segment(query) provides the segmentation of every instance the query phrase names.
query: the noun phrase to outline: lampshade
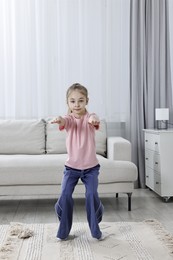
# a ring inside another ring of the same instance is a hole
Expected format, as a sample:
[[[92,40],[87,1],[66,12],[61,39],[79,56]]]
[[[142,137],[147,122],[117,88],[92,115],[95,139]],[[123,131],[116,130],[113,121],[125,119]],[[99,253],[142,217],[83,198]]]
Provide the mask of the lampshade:
[[[169,108],[156,108],[155,111],[155,119],[158,120],[169,120]]]

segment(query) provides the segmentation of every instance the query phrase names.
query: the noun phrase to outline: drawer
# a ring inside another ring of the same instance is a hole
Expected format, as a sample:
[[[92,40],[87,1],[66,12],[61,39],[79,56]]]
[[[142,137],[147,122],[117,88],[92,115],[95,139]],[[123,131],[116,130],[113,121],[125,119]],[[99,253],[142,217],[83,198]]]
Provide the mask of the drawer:
[[[157,153],[151,150],[145,150],[145,163],[147,167],[149,167],[158,172],[160,172],[161,168],[160,163],[160,154]]]
[[[159,174],[152,169],[148,167],[146,167],[146,186],[153,190],[154,191],[158,194],[161,195],[161,178],[160,174]]]
[[[146,174],[145,178],[146,182],[146,186],[152,189],[153,191],[154,189],[154,173],[153,169],[152,169],[148,167],[146,167]]]
[[[160,174],[154,173],[154,190],[157,194],[161,195],[161,178]]]
[[[159,153],[160,149],[160,135],[158,134],[145,133],[145,149],[149,149],[155,151]]]

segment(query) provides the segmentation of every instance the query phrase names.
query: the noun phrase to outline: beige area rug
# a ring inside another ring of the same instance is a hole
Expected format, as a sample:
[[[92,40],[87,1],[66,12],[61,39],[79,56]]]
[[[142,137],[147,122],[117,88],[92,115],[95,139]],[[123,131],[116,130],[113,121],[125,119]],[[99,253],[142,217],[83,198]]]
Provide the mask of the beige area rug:
[[[159,222],[155,220],[149,220],[142,222],[116,222],[112,223],[102,222],[100,225],[102,231],[106,236],[103,241],[98,241],[92,238],[91,237],[87,223],[74,223],[72,229],[70,238],[66,241],[60,242],[56,241],[56,235],[58,224],[32,224],[12,223],[9,225],[0,225],[0,259],[11,260],[128,260],[142,259],[149,260],[166,260],[173,259],[173,237],[165,231],[165,230]]]

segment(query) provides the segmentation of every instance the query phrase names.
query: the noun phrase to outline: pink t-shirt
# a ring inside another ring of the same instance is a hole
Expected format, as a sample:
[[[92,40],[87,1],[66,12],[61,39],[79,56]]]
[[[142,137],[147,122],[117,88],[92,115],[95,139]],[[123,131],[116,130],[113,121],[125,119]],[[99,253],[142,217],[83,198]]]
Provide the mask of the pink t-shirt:
[[[64,117],[65,121],[65,125],[64,127],[59,129],[61,130],[65,128],[67,132],[66,144],[68,156],[68,158],[65,164],[68,166],[73,168],[82,170],[90,168],[95,166],[98,164],[98,160],[96,156],[95,139],[95,131],[96,127],[88,123],[89,117],[92,115],[87,112],[86,113],[86,114],[80,118],[75,118],[73,114],[68,115]]]

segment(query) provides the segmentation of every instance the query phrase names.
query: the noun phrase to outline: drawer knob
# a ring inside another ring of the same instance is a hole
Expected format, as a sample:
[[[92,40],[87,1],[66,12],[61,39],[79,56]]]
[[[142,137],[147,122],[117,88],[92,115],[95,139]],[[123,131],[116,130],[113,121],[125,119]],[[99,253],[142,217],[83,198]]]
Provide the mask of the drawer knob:
[[[145,140],[145,142],[148,142],[148,140]]]
[[[158,142],[155,142],[155,145],[158,145]]]
[[[156,182],[156,184],[159,184],[159,182]]]
[[[146,158],[144,159],[148,160],[148,158]]]
[[[158,162],[155,162],[155,165],[158,165]]]

